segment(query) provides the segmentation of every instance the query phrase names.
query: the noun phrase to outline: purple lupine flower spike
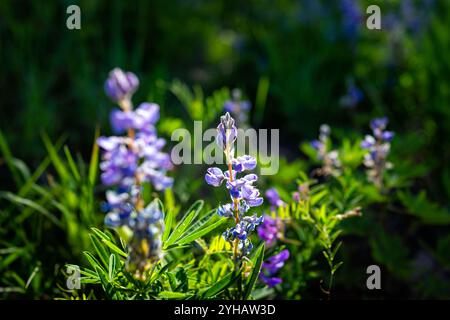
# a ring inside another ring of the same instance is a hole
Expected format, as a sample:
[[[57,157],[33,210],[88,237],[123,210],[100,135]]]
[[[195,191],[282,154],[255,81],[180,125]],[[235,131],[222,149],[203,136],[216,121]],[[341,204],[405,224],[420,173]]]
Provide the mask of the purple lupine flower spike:
[[[142,103],[133,111],[131,97],[138,87],[139,81],[133,73],[116,68],[112,70],[105,84],[105,90],[108,96],[119,105],[121,109],[116,109],[111,112],[110,118],[113,129],[118,133],[127,132],[127,136],[98,137],[97,142],[102,152],[102,160],[100,164],[102,184],[113,188],[106,193],[106,202],[101,207],[108,212],[105,218],[105,225],[112,228],[123,227],[129,228],[132,232],[132,237],[129,243],[130,253],[127,262],[127,268],[136,272],[141,276],[148,266],[161,257],[161,237],[164,226],[162,214],[156,202],[152,202],[145,208],[141,195],[142,183],[148,182],[157,190],[163,190],[172,186],[173,179],[165,175],[172,167],[169,155],[161,151],[166,141],[157,137],[155,125],[159,118],[159,106],[153,103]]]
[[[387,157],[390,150],[390,143],[394,136],[394,132],[385,130],[388,124],[388,117],[383,117],[374,119],[369,123],[372,130],[372,135],[366,135],[364,139],[361,143],[361,148],[368,150],[364,157],[364,164],[367,168],[368,179],[378,187],[382,187],[383,172],[387,169],[392,168],[392,164],[386,160]]]
[[[208,169],[205,175],[205,181],[210,185],[217,187],[224,181],[232,202],[219,206],[217,213],[222,217],[233,218],[237,224],[223,233],[224,238],[235,246],[234,252],[239,251],[239,256],[235,256],[236,259],[242,259],[242,257],[249,254],[253,247],[252,243],[248,238],[249,234],[255,230],[256,226],[262,223],[264,217],[250,216],[245,215],[251,207],[261,206],[263,200],[258,189],[252,185],[258,178],[256,174],[248,174],[240,178],[237,174],[247,170],[253,170],[256,166],[256,158],[246,155],[234,158],[234,143],[237,137],[237,129],[232,118],[228,112],[223,116],[221,116],[219,125],[217,128],[217,136],[216,140],[219,146],[223,149],[228,166],[227,170],[223,171],[217,167],[212,167]]]
[[[311,146],[316,150],[317,154],[317,159],[322,162],[322,167],[315,171],[320,175],[325,175],[323,176],[332,175],[338,175],[340,171],[339,169],[341,165],[339,158],[338,150],[328,150],[329,144],[329,136],[331,131],[330,127],[326,124],[322,124],[320,127],[319,139],[311,141]]]

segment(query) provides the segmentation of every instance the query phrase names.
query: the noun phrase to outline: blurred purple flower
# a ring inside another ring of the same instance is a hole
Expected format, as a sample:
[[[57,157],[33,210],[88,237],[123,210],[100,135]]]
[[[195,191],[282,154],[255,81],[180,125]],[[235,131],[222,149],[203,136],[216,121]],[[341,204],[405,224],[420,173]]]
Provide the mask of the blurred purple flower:
[[[125,72],[119,68],[114,68],[109,74],[109,76],[105,83],[105,90],[106,94],[110,97],[113,102],[118,102],[124,99],[129,99],[131,96],[137,89],[139,85],[139,81],[135,74],[131,72]]]
[[[270,287],[272,287],[282,282],[282,279],[278,277],[275,277],[275,274],[284,266],[285,262],[289,257],[289,252],[286,248],[279,253],[271,257],[262,264],[261,271],[259,277],[261,281]]]

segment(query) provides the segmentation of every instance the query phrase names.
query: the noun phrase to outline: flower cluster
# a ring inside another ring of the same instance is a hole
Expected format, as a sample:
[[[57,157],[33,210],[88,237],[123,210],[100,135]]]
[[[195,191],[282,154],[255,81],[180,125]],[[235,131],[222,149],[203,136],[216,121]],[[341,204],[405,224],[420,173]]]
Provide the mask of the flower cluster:
[[[383,186],[382,185],[383,173],[385,169],[389,169],[392,168],[392,164],[386,160],[390,150],[390,143],[394,136],[394,132],[385,130],[389,120],[385,117],[382,118],[377,118],[372,120],[370,124],[373,134],[374,135],[366,135],[364,139],[361,143],[361,148],[368,150],[368,152],[364,158],[364,165],[369,169],[367,170],[369,180],[379,187]]]
[[[226,240],[234,244],[234,258],[237,259],[247,255],[252,250],[253,246],[248,236],[264,219],[256,215],[246,216],[245,215],[251,207],[259,206],[264,202],[258,189],[252,185],[258,178],[256,174],[247,174],[238,179],[237,174],[245,171],[252,170],[256,167],[256,159],[248,155],[241,156],[236,158],[234,156],[234,143],[237,137],[237,129],[232,118],[228,112],[220,118],[220,123],[217,128],[218,133],[216,138],[216,142],[224,151],[228,166],[228,170],[224,171],[217,167],[212,167],[208,169],[205,177],[206,182],[211,186],[219,187],[224,181],[232,202],[219,206],[217,211],[220,216],[234,218],[235,225],[222,234]]]
[[[138,212],[134,211],[126,220],[126,226],[132,230],[132,236],[129,242],[129,255],[127,261],[127,270],[133,272],[138,277],[145,279],[144,271],[149,270],[153,264],[162,258],[162,242],[161,238],[165,227],[163,214],[155,200],[142,210]]]
[[[281,198],[278,192],[275,188],[271,188],[266,191],[265,195],[271,205],[271,211],[277,211],[275,210],[279,207],[285,206],[286,204]]]
[[[263,223],[258,227],[258,236],[265,242],[267,247],[273,247],[278,239],[282,238],[283,235],[284,225],[283,221],[279,218],[273,218],[269,215],[265,215]]]
[[[273,218],[265,214],[263,223],[258,227],[258,235],[265,243],[267,247],[275,247],[277,240],[284,240],[285,222],[278,217]],[[289,257],[289,251],[286,249],[272,256],[262,264],[262,269],[259,275],[261,281],[270,287],[272,287],[282,282],[282,279],[274,276],[279,269],[283,267],[284,263]],[[278,192],[275,188],[272,188],[267,190],[265,194],[271,206],[271,211],[275,213],[277,208],[286,206],[286,203],[281,198]]]
[[[169,155],[161,151],[166,141],[157,137],[155,125],[159,118],[159,106],[153,103],[142,103],[134,111],[131,99],[139,84],[139,79],[132,73],[117,68],[111,71],[105,85],[106,94],[121,108],[113,110],[110,118],[113,129],[118,134],[126,132],[126,135],[119,136],[99,137],[97,142],[102,151],[102,160],[100,164],[102,184],[113,189],[106,191],[106,201],[103,205],[103,209],[108,212],[105,218],[105,224],[109,227],[127,227],[132,231],[133,237],[130,243],[130,250],[129,265],[141,270],[146,263],[159,258],[161,249],[160,237],[163,227],[162,214],[156,206],[152,204],[145,208],[141,195],[142,183],[151,183],[156,190],[162,190],[172,186],[173,179],[165,175],[172,166]]]
[[[282,283],[282,279],[274,275],[284,266],[285,262],[289,257],[289,252],[286,248],[279,253],[274,255],[267,260],[262,264],[262,269],[259,275],[260,280],[268,286],[273,287],[278,284]]]
[[[259,226],[258,231],[258,236],[265,242],[267,247],[273,247],[277,240],[278,239],[282,238],[284,230],[284,222],[279,218],[273,218],[269,215],[265,215],[263,223]],[[265,195],[271,205],[270,211],[276,212],[277,208],[287,205],[281,198],[278,192],[275,188],[271,188],[266,191]]]
[[[231,95],[231,100],[226,101],[224,104],[224,111],[232,114],[237,121],[240,126],[245,126],[247,123],[249,110],[250,112],[251,105],[249,101],[243,101],[241,91],[238,89],[233,89]]]
[[[339,173],[339,169],[341,165],[338,155],[338,150],[333,150],[329,151],[330,138],[329,138],[331,130],[329,126],[323,123],[320,127],[319,139],[311,141],[311,145],[317,152],[317,156],[318,160],[322,161],[322,168],[318,169],[317,172],[320,175],[336,175]]]
[[[310,192],[308,183],[303,183],[299,185],[297,191],[293,193],[292,198],[296,203],[298,203],[302,201],[307,201],[309,198],[309,192]]]

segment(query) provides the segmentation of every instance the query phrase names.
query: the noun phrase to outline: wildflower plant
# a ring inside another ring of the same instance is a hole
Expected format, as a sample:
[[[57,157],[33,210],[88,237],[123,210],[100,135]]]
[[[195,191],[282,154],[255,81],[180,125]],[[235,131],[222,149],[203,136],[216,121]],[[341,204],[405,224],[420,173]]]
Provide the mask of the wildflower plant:
[[[392,168],[392,163],[386,160],[390,150],[391,144],[390,144],[394,136],[394,132],[386,130],[388,119],[385,117],[381,118],[377,118],[372,120],[370,124],[373,134],[371,135],[366,135],[364,139],[361,143],[362,148],[368,151],[364,157],[364,164],[367,169],[367,173],[369,181],[373,182],[378,188],[382,188],[383,184],[383,175],[384,171]]]
[[[338,175],[340,171],[341,164],[337,150],[330,150],[330,146],[331,142],[330,138],[331,128],[326,124],[322,124],[320,127],[319,139],[313,140],[310,145],[316,150],[316,156],[318,160],[322,162],[322,167],[316,170],[315,174],[324,176],[331,175]]]
[[[169,155],[161,151],[166,142],[157,136],[155,125],[159,117],[159,105],[152,103],[142,103],[134,111],[131,99],[139,84],[137,77],[132,73],[117,68],[111,71],[105,85],[105,91],[110,98],[119,105],[120,109],[116,109],[111,112],[111,123],[115,132],[127,134],[123,136],[98,137],[97,142],[103,152],[100,167],[102,172],[101,180],[104,185],[112,188],[106,192],[106,202],[102,208],[108,212],[105,218],[105,224],[111,228],[121,228],[122,234],[128,234],[130,251],[127,264],[127,268],[139,277],[143,277],[145,272],[156,262],[161,258],[162,252],[161,236],[164,230],[163,214],[154,201],[146,207],[142,196],[143,184],[148,182],[157,190],[163,190],[172,186],[173,179],[166,176],[166,171],[172,168]]]
[[[256,160],[253,156],[245,155],[234,158],[234,144],[237,137],[237,130],[234,120],[228,112],[223,116],[221,116],[217,131],[216,141],[223,150],[227,165],[227,170],[223,171],[217,167],[212,167],[208,169],[205,177],[206,182],[215,187],[219,187],[224,181],[232,202],[219,206],[217,212],[220,216],[234,219],[235,225],[224,232],[223,237],[233,245],[233,259],[236,266],[240,266],[242,259],[251,252],[253,245],[249,237],[252,231],[263,221],[263,217],[259,217],[255,214],[251,216],[246,215],[250,208],[259,206],[263,203],[263,199],[260,195],[259,190],[252,184],[258,180],[257,174],[248,174],[238,179],[238,173],[255,169],[256,165]]]

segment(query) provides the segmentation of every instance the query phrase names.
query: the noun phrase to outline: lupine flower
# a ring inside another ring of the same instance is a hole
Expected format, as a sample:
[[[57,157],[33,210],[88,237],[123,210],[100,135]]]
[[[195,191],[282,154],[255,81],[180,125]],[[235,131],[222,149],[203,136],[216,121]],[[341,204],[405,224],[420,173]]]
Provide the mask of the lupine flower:
[[[258,227],[258,236],[265,242],[267,247],[275,246],[276,241],[282,237],[284,230],[284,223],[281,219],[277,218],[273,218],[269,215],[265,215],[263,223]],[[271,188],[266,191],[265,195],[271,205],[270,211],[276,212],[277,208],[285,206],[286,204],[281,198],[278,192],[275,188]]]
[[[163,190],[173,185],[173,179],[165,175],[172,167],[169,155],[161,151],[165,144],[165,140],[157,137],[155,125],[159,118],[159,106],[153,103],[142,103],[133,111],[131,100],[132,95],[138,87],[139,81],[133,73],[116,68],[111,73],[105,84],[105,90],[108,96],[119,105],[120,109],[112,110],[110,118],[114,131],[118,133],[128,132],[126,136],[99,137],[97,142],[102,151],[102,160],[100,164],[102,183],[112,189],[106,192],[106,202],[102,205],[102,209],[108,212],[105,218],[105,225],[112,228],[125,227],[133,231],[129,246],[130,253],[127,264],[132,271],[141,276],[146,269],[161,256],[161,234],[164,226],[162,215],[155,202],[145,208],[141,195],[142,183],[150,183],[157,190]]]
[[[119,68],[115,68],[109,73],[109,77],[105,83],[105,92],[114,102],[118,102],[124,99],[130,99],[132,95],[137,89],[139,85],[139,81],[137,77],[134,73],[130,72],[125,72]]]
[[[217,211],[218,215],[234,219],[235,225],[223,233],[224,238],[233,244],[234,248],[234,256],[235,260],[240,260],[245,256],[249,254],[253,247],[252,243],[248,237],[263,220],[263,218],[256,215],[248,216],[245,215],[251,207],[259,206],[263,203],[263,199],[260,195],[259,190],[252,184],[258,180],[257,174],[247,174],[239,178],[238,174],[246,171],[253,170],[256,166],[256,159],[248,155],[241,156],[236,158],[234,156],[234,145],[237,135],[237,130],[234,120],[228,112],[220,118],[220,123],[217,128],[218,133],[216,139],[217,144],[222,147],[227,161],[228,169],[224,171],[217,167],[212,167],[207,170],[205,177],[205,181],[211,186],[218,187],[224,182],[229,194],[231,202],[220,206]]]
[[[323,175],[329,175],[331,174],[336,175],[339,173],[339,169],[341,165],[339,159],[337,150],[328,151],[329,143],[330,127],[325,124],[320,125],[320,132],[319,139],[311,141],[311,145],[317,152],[317,159],[322,161],[322,168],[317,170],[318,174]]]
[[[365,153],[364,161],[364,165],[368,168],[367,172],[369,180],[379,187],[382,187],[383,170],[392,168],[392,164],[386,161],[388,155],[390,150],[390,143],[394,136],[394,132],[385,130],[388,123],[387,116],[382,118],[377,118],[372,120],[370,124],[373,134],[374,135],[366,135],[364,139],[361,143],[361,147],[369,152]]]
[[[273,218],[266,214],[262,223],[258,228],[258,235],[265,243],[267,247],[273,247],[278,239],[281,239],[283,235],[284,225],[283,221],[279,218]]]
[[[349,40],[354,40],[358,34],[360,28],[362,24],[363,14],[361,9],[357,1],[353,0],[340,0],[340,8],[343,15],[342,19],[343,29],[344,34]]]
[[[356,107],[362,100],[364,96],[363,92],[356,86],[353,80],[350,80],[347,85],[347,92],[340,100],[340,105],[344,108],[352,109]]]
[[[298,186],[298,191],[294,192],[292,197],[295,202],[306,201],[309,197],[309,187],[308,183],[303,183]]]
[[[231,100],[226,101],[224,104],[224,111],[230,113],[238,122],[239,126],[246,126],[248,119],[248,114],[250,110],[251,106],[250,102],[242,100],[242,95],[240,89],[233,89],[231,95]]]
[[[282,283],[282,279],[278,277],[275,277],[275,274],[284,266],[285,262],[289,257],[289,252],[286,248],[279,253],[271,257],[266,261],[262,265],[262,270],[259,276],[260,280],[264,283],[270,287],[273,287],[278,284]]]
[[[286,204],[281,198],[278,192],[275,188],[271,188],[266,191],[265,195],[271,205],[271,210],[275,212],[276,208],[283,206]]]

